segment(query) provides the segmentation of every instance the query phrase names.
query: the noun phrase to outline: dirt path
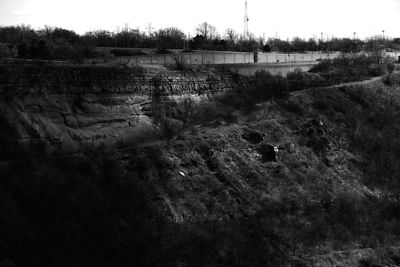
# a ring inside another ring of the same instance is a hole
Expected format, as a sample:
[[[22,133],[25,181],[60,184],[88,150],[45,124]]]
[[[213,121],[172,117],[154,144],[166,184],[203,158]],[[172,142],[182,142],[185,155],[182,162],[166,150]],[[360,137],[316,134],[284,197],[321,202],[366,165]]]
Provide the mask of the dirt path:
[[[338,84],[324,87],[315,87],[297,91],[294,91],[290,93],[293,96],[299,96],[306,92],[317,89],[320,90],[328,90],[335,89],[339,88],[343,86],[352,86],[363,85],[380,81],[385,75],[380,76],[374,77],[360,81],[355,81],[351,82],[343,83]],[[399,75],[400,71],[396,71],[392,72]]]
[[[361,85],[381,80],[386,74],[384,75],[375,77],[360,81],[356,81],[352,82],[344,83],[339,84],[326,87],[323,87],[323,89],[336,88],[343,86],[354,85]],[[400,72],[400,71],[394,71],[393,74],[399,74]]]

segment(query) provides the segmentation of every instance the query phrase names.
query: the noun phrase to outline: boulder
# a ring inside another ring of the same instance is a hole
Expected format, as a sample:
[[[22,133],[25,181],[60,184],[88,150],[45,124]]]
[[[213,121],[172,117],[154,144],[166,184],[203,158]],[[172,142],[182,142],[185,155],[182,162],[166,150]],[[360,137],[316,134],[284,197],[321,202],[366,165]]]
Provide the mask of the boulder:
[[[277,160],[277,155],[279,150],[276,146],[269,144],[263,143],[259,145],[257,149],[258,151],[262,156],[262,160],[265,162],[276,162]]]

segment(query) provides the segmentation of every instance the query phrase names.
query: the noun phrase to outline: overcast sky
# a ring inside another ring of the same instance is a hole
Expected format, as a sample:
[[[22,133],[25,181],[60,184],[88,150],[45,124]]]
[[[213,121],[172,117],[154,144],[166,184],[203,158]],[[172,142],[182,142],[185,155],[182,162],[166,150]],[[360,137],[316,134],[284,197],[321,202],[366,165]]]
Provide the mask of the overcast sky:
[[[117,26],[123,27],[124,23],[129,23],[129,28],[138,28],[144,31],[150,21],[155,30],[169,26],[175,26],[187,33],[194,34],[196,26],[200,23],[206,21],[216,26],[219,33],[223,34],[226,28],[234,28],[238,33],[243,33],[244,7],[244,0],[98,0],[0,0],[0,25],[28,24],[35,28],[39,28],[45,25],[61,27],[74,30],[80,33],[93,30],[102,29],[116,31]],[[273,37],[277,34],[281,38],[291,38],[295,36],[306,38],[316,36],[320,37],[322,31],[325,37],[352,37],[354,31],[359,38],[381,34],[384,29],[386,35],[392,37],[400,37],[400,0],[248,0],[249,30],[257,36]]]

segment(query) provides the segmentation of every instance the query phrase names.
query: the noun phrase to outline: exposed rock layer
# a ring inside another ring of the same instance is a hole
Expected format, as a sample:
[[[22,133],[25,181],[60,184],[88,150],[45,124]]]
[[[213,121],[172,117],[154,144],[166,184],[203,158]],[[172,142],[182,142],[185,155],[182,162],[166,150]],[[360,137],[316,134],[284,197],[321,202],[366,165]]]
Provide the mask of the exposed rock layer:
[[[225,71],[198,71],[194,72],[186,71],[152,70],[125,68],[87,66],[25,65],[10,65],[0,67],[0,91],[1,95],[0,106],[0,118],[10,129],[3,129],[3,134],[8,139],[7,143],[29,144],[35,142],[44,140],[54,146],[67,150],[75,150],[78,144],[90,142],[97,144],[114,142],[130,136],[148,127],[150,123],[149,118],[151,111],[150,106],[155,95],[162,98],[180,98],[190,96],[202,97],[232,88],[235,84],[231,74]]]

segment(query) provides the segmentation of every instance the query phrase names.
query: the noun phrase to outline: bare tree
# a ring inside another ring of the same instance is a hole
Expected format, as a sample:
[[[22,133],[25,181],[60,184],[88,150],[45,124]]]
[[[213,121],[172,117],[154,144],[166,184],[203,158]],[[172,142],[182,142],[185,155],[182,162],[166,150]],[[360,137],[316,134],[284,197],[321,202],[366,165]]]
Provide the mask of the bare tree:
[[[168,49],[177,48],[181,48],[185,39],[185,35],[182,31],[177,28],[171,27],[168,28],[160,29],[155,35],[157,43],[157,47],[159,51],[164,52]]]
[[[216,27],[206,22],[201,23],[196,29],[198,35],[202,35],[203,36],[205,40],[210,40],[215,38],[216,36]]]
[[[238,39],[238,35],[232,28],[228,28],[227,30],[226,28],[225,35],[225,39],[230,43],[235,43]]]

